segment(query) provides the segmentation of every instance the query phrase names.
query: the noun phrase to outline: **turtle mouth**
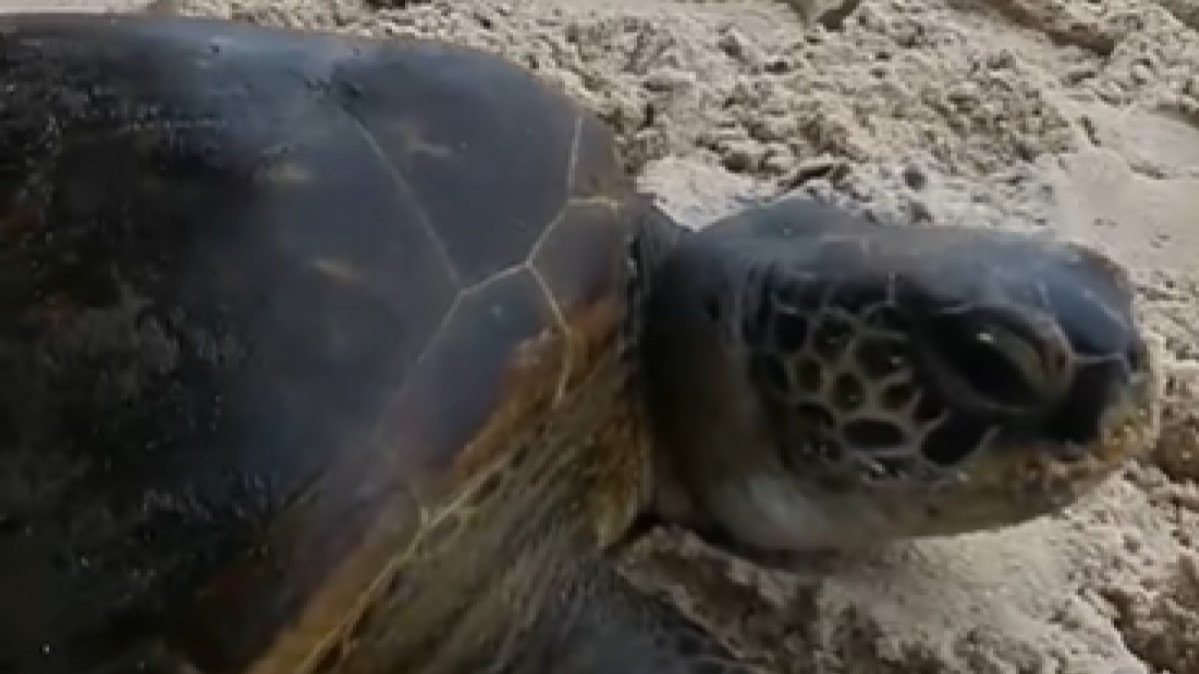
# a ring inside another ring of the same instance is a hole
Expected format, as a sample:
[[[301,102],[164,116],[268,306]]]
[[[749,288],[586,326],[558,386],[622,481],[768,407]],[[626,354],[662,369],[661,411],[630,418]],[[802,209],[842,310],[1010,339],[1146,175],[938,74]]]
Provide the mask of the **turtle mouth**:
[[[1107,463],[1120,465],[1129,458],[1144,451],[1153,444],[1159,431],[1163,393],[1161,380],[1157,368],[1149,365],[1149,358],[1147,354],[1140,367],[1125,374],[1120,385],[1108,386],[1105,405],[1098,413],[1098,430],[1091,442],[1085,443],[1088,453]]]
[[[1153,445],[1160,430],[1162,384],[1156,368],[1150,366],[1148,352],[1139,343],[1132,358],[1114,359],[1081,367],[1069,390],[1030,436],[1021,431],[1000,442],[969,472],[975,480],[981,480],[1008,494],[1013,507],[1012,521],[1020,521],[1070,505],[1103,482]]]
[[[1135,340],[1132,345],[1123,355],[1077,362],[1070,386],[1056,401],[1040,428],[1044,436],[1059,441],[1064,449],[1058,458],[1069,461],[1089,457],[1103,464],[1120,464],[1131,455],[1143,450],[1155,434],[1160,414],[1161,383],[1152,353],[1145,341]]]
[[[962,486],[975,497],[966,499],[978,509],[974,514],[965,505],[946,516],[951,525],[966,530],[973,528],[997,528],[1016,525],[1057,512],[1082,500],[1154,444],[1158,435],[1162,410],[1162,381],[1147,349],[1138,341],[1126,357],[1079,367],[1080,373],[1047,420],[1028,442],[1000,441],[967,470],[971,479]]]

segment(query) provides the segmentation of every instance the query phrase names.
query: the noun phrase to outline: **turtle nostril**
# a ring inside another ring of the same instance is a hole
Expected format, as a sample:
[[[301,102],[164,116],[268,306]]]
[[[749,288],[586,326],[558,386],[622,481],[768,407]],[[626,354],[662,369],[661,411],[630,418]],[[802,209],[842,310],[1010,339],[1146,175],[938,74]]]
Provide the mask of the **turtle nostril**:
[[[1137,338],[1127,351],[1126,358],[1129,369],[1134,374],[1146,372],[1151,368],[1149,347],[1143,339]]]

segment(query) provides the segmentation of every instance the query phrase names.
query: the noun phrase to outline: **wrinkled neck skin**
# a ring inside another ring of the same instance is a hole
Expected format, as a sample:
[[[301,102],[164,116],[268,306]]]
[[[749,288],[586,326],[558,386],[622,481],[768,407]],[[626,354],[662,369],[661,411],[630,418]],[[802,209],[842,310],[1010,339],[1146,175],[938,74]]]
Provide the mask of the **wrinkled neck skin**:
[[[733,363],[711,358],[719,351],[717,334],[692,329],[670,341],[676,362],[704,363],[675,372],[667,396],[651,382],[641,392],[650,396],[648,418],[653,435],[653,489],[647,511],[656,521],[685,528],[721,550],[766,566],[785,567],[793,565],[799,554],[822,551],[843,543],[844,533],[831,518],[826,518],[818,504],[807,502],[784,477],[788,472],[771,449],[774,445],[755,392]],[[721,484],[723,489],[705,492],[694,488],[698,484]],[[685,398],[674,393],[682,389],[688,392]],[[803,531],[790,541],[785,537]],[[800,515],[810,519],[799,523]]]

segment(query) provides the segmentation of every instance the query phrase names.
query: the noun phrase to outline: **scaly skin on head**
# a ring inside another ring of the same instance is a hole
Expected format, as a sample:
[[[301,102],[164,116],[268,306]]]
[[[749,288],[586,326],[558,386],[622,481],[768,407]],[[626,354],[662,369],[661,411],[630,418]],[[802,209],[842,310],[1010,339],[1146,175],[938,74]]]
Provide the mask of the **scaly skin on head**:
[[[736,216],[684,241],[656,279],[643,346],[648,405],[659,443],[656,507],[665,517],[689,522],[713,540],[748,554],[874,544],[894,538],[954,534],[1020,523],[1070,505],[1149,443],[1156,429],[1156,379],[1133,309],[1132,290],[1116,264],[1085,248],[991,230],[879,226],[827,206],[795,199]]]

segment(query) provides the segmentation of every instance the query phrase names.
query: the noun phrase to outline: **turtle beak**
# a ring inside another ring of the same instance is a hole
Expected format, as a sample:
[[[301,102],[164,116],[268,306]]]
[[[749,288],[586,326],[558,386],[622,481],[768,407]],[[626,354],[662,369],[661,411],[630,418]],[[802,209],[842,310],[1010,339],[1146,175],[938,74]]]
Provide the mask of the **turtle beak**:
[[[1127,354],[1123,370],[1113,373],[1103,388],[1105,395],[1105,405],[1098,413],[1098,428],[1097,439],[1087,451],[1102,463],[1117,466],[1136,456],[1144,453],[1153,445],[1160,431],[1161,406],[1163,382],[1160,373],[1160,355],[1151,349],[1146,341],[1138,339]]]
[[[1157,364],[1160,360],[1145,342],[1138,340],[1123,358],[1081,365],[1069,390],[1055,407],[1042,430],[1044,441],[1057,443],[1045,450],[1024,454],[1021,471],[1026,485],[1037,484],[1042,495],[1054,494],[1054,500],[1062,504],[1070,502],[1097,485],[1152,447],[1160,432],[1162,385]]]

